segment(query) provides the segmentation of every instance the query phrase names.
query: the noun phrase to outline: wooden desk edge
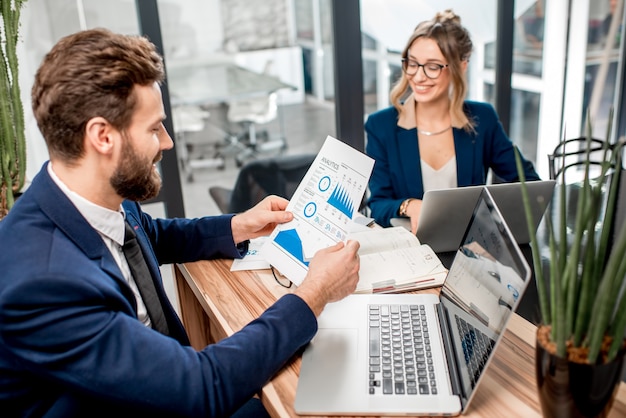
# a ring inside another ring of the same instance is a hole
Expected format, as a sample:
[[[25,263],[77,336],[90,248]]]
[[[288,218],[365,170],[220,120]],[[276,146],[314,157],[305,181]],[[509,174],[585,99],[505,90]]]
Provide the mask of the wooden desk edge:
[[[173,271],[179,304],[179,310],[184,324],[190,339],[191,344],[196,350],[200,350],[217,340],[211,333],[211,322],[220,326],[219,333],[230,335],[234,332],[224,317],[220,313],[209,295],[202,293],[186,268],[183,264],[173,265]],[[274,417],[287,417],[291,416],[285,407],[273,383],[269,382],[262,390],[260,397],[269,414]]]

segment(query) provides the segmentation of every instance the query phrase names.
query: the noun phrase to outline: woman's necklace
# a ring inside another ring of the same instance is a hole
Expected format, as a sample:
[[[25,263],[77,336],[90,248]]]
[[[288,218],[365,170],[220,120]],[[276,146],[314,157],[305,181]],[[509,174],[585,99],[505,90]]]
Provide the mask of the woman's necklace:
[[[441,130],[436,132],[424,131],[416,127],[417,131],[418,134],[422,134],[426,136],[433,136],[441,134],[447,131],[453,127],[451,125]]]

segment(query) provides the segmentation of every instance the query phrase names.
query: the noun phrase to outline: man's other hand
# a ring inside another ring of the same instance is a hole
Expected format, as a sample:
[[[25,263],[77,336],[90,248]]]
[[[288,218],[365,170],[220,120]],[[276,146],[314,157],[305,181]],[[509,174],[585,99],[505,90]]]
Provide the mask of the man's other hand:
[[[360,243],[350,240],[345,243],[340,242],[333,246],[318,251],[309,264],[309,270],[304,280],[294,293],[299,296],[305,301],[318,317],[327,303],[342,299],[355,291],[359,278],[360,260],[358,254]]]

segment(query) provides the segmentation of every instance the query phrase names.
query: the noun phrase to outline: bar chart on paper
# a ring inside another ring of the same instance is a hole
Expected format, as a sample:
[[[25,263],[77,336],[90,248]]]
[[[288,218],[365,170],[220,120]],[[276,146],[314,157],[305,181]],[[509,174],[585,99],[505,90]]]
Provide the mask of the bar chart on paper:
[[[373,165],[373,159],[334,138],[328,137],[314,162],[298,187],[287,208],[294,214],[294,220],[287,224],[279,225],[271,236],[263,250],[267,260],[295,283],[299,284],[306,274],[308,262],[319,249],[325,248],[347,238],[348,226],[357,212],[365,191]]]

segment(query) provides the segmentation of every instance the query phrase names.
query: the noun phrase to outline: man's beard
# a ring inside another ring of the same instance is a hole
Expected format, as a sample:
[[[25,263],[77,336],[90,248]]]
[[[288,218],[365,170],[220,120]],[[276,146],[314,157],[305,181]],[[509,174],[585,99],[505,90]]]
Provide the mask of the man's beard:
[[[110,180],[110,183],[116,192],[125,199],[136,201],[143,201],[157,196],[160,190],[162,182],[160,175],[157,170],[153,170],[153,164],[161,160],[162,152],[158,153],[154,160],[150,161],[143,159],[137,154],[128,137],[125,135],[121,159],[113,175]]]

